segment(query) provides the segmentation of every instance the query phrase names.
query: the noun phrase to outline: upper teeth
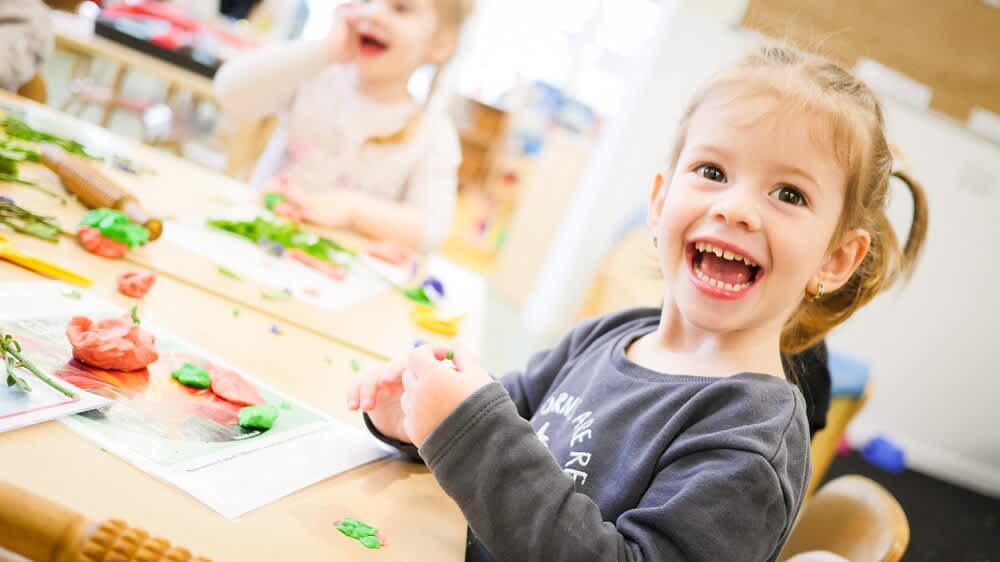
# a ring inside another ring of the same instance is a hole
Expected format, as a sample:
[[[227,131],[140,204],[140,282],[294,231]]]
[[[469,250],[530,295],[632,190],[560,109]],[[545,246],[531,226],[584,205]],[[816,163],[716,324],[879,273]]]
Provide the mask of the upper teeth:
[[[706,242],[696,242],[695,246],[698,251],[703,252],[710,252],[721,258],[732,261],[741,261],[750,266],[757,266],[756,263],[741,255],[731,251],[723,249]]]

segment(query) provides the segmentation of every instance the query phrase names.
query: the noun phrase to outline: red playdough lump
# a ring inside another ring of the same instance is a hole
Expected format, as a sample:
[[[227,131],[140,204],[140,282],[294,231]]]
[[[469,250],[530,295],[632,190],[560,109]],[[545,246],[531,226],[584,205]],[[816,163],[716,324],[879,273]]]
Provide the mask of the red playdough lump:
[[[89,252],[96,255],[108,258],[117,259],[125,256],[128,251],[128,246],[123,243],[104,237],[99,230],[91,227],[80,227],[78,230],[78,238],[82,246]]]
[[[211,380],[211,389],[214,394],[223,399],[239,405],[250,406],[265,403],[255,387],[236,372],[222,367],[213,367],[209,369]]]
[[[144,331],[127,316],[108,318],[95,322],[86,317],[78,316],[72,318],[66,330],[66,335],[73,349],[73,357],[81,362],[98,368],[125,371],[131,371],[144,368],[158,359],[154,336]]]
[[[117,282],[118,290],[124,295],[135,298],[142,298],[149,292],[156,279],[156,273],[145,271],[143,272],[127,272],[120,274],[117,278]]]
[[[393,265],[401,266],[409,264],[415,257],[414,253],[407,248],[395,243],[386,241],[381,241],[370,244],[367,249],[369,255]]]
[[[291,248],[284,251],[284,256],[300,262],[332,279],[339,281],[345,279],[347,271],[341,266],[321,260],[301,250],[295,248]]]

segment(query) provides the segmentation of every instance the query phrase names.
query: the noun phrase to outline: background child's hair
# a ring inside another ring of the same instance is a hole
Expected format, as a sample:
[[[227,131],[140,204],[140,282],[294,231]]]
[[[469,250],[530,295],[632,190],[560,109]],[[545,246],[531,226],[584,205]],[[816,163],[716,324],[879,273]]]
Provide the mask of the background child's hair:
[[[900,278],[911,274],[925,238],[928,221],[927,203],[923,188],[904,171],[893,172],[893,158],[886,138],[883,114],[875,95],[866,84],[832,61],[783,44],[771,44],[759,48],[711,81],[690,103],[680,123],[670,167],[675,167],[684,143],[690,118],[700,104],[710,97],[726,90],[734,99],[747,95],[771,94],[780,97],[782,110],[822,116],[828,121],[836,156],[847,172],[845,199],[839,222],[831,240],[831,250],[848,230],[859,228],[866,230],[871,235],[871,247],[861,264],[845,286],[814,301],[805,294],[800,305],[784,327],[781,339],[782,352],[795,353],[809,347]],[[913,198],[913,214],[909,237],[902,249],[886,213],[888,189],[891,177],[899,178],[908,188]]]
[[[475,0],[433,0],[436,9],[439,21],[447,31],[458,34],[467,19],[474,9]],[[369,137],[365,140],[366,144],[385,146],[400,144],[408,140],[418,127],[420,122],[420,113],[418,112],[399,130],[389,134]],[[439,67],[431,81],[427,98],[430,100],[437,90],[441,70]]]

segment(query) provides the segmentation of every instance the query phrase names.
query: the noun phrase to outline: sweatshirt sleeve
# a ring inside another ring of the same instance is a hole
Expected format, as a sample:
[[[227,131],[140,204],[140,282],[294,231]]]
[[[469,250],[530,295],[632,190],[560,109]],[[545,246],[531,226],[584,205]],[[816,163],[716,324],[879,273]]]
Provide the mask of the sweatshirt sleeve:
[[[689,436],[691,447],[675,444],[689,453],[664,461],[648,484],[639,504],[613,521],[605,521],[597,505],[587,495],[577,492],[573,480],[567,476],[498,383],[484,387],[471,396],[430,435],[419,451],[444,490],[458,503],[477,538],[497,561],[518,560],[577,561],[581,560],[662,561],[772,560],[783,542],[788,521],[796,515],[798,500],[788,496],[788,489],[800,491],[801,474],[789,475],[787,469],[796,463],[780,463],[755,451],[724,446],[710,435]]]
[[[296,90],[307,80],[317,75],[329,65],[327,49],[324,40],[299,41],[246,53],[226,62],[218,72],[214,80],[214,91],[219,104],[227,115],[240,119],[256,119],[279,111],[290,103]]]
[[[49,10],[40,0],[0,0],[0,88],[15,91],[35,75],[51,52],[53,47],[53,37]]]

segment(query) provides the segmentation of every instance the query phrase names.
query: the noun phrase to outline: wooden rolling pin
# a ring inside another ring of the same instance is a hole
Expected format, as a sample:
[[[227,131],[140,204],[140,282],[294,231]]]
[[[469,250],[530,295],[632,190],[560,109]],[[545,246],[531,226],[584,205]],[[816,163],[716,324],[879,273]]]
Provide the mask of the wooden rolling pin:
[[[66,189],[72,193],[88,208],[110,208],[119,210],[136,223],[143,225],[150,232],[150,240],[156,240],[161,235],[163,226],[159,219],[151,217],[134,196],[116,182],[103,174],[88,162],[54,145],[44,145],[41,149],[40,154],[42,163],[59,177]]]
[[[127,562],[210,562],[206,558],[194,556],[185,548],[173,546],[166,540],[150,536],[146,531],[128,526],[124,521],[112,519],[99,523],[90,522],[78,513],[0,480],[0,547],[35,562],[98,562],[112,560]]]

